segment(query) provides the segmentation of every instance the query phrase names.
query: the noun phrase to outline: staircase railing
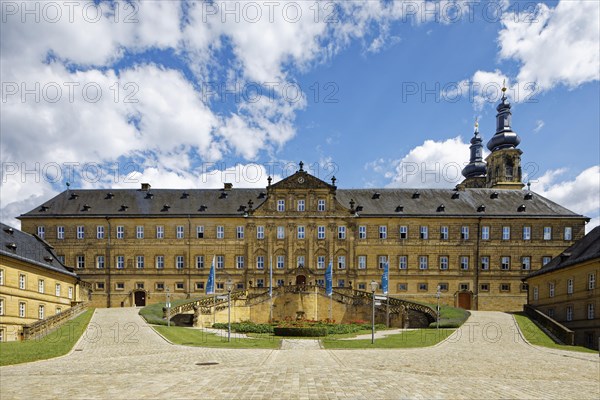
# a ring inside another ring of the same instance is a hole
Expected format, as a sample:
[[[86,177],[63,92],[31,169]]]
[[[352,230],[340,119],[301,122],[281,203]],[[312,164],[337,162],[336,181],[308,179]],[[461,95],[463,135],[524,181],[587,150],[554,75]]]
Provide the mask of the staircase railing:
[[[64,323],[85,310],[87,307],[86,303],[81,302],[66,310],[39,321],[23,326],[23,340],[25,340],[43,337],[56,329]]]

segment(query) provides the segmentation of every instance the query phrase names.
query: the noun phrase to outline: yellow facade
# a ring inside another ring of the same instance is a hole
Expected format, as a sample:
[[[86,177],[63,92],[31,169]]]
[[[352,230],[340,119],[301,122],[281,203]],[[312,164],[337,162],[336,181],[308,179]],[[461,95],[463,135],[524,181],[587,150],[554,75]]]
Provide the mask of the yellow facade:
[[[0,259],[0,302],[1,306],[0,319],[0,337],[2,341],[9,341],[20,340],[23,326],[67,310],[75,303],[81,301],[77,277],[70,276],[49,270],[32,263],[2,255]]]

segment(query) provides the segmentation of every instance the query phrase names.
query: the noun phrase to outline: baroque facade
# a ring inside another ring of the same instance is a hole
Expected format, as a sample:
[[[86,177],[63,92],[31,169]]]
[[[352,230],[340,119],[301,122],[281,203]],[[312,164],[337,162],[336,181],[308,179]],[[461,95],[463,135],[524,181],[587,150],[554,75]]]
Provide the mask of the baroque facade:
[[[520,310],[526,301],[527,291],[520,278],[537,269],[584,235],[586,219],[535,193],[522,189],[519,145],[520,139],[510,126],[510,105],[503,96],[497,115],[497,131],[488,144],[492,153],[482,161],[482,140],[477,128],[471,143],[471,160],[462,172],[466,179],[454,189],[338,189],[334,176],[330,184],[308,174],[300,163],[297,172],[263,189],[236,188],[225,182],[223,189],[154,189],[143,183],[140,189],[67,190],[20,217],[23,229],[50,241],[66,264],[73,265],[80,276],[93,284],[93,304],[100,307],[131,306],[164,301],[168,289],[173,298],[195,298],[203,295],[210,267],[214,259],[217,272],[217,291],[223,291],[226,279],[234,280],[236,289],[269,287],[272,264],[274,286],[311,284],[322,285],[327,264],[334,264],[334,286],[367,290],[370,280],[380,281],[384,263],[389,263],[389,291],[392,296],[434,304],[439,287],[440,302],[480,310]]]

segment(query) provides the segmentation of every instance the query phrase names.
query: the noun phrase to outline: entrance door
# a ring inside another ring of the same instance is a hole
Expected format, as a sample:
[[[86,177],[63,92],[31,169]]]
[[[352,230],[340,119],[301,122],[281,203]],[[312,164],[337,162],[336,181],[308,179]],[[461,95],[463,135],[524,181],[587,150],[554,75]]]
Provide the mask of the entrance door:
[[[136,291],[134,294],[134,298],[135,306],[144,306],[146,305],[145,292],[143,291]]]
[[[471,293],[467,292],[460,292],[462,293],[458,293],[458,307],[466,310],[470,310],[471,308]]]
[[[305,285],[306,283],[306,276],[302,275],[298,275],[296,278],[296,285]]]

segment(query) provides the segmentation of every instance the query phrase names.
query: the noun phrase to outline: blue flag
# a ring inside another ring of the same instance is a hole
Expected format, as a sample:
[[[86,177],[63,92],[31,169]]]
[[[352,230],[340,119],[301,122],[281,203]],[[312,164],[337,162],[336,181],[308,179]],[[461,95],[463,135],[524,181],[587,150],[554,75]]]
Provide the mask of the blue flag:
[[[326,294],[328,296],[332,296],[332,290],[333,286],[332,285],[333,276],[332,262],[330,261],[325,274]]]
[[[388,294],[388,285],[389,269],[389,265],[387,261],[384,266],[384,269],[383,274],[381,280],[381,286],[383,294],[386,295]]]
[[[208,280],[206,287],[206,293],[207,295],[214,294],[215,292],[215,257],[213,257],[213,261],[212,261],[210,270]]]

